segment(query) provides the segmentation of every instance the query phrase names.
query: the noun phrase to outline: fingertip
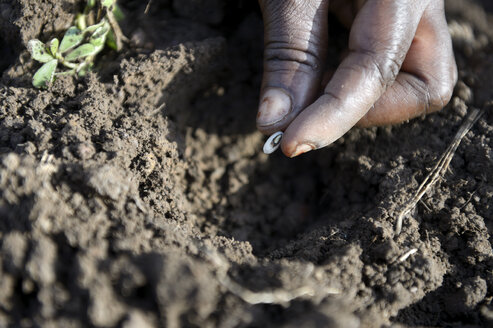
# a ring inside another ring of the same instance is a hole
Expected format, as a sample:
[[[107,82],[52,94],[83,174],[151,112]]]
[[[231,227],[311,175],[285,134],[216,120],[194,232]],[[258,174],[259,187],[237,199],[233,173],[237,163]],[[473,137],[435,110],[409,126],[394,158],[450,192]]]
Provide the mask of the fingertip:
[[[306,143],[302,143],[297,145],[293,147],[289,147],[283,148],[282,146],[282,150],[285,155],[290,158],[293,158],[298,156],[316,149],[316,147],[312,145]]]
[[[287,147],[283,141],[281,144],[281,149],[283,153],[286,157],[292,158],[293,157],[294,149],[288,146]]]
[[[308,143],[303,143],[297,145],[291,157],[296,157],[303,154],[313,150],[317,148],[316,147]]]
[[[318,149],[312,142],[296,140],[296,139],[285,133],[282,140],[281,145],[282,152],[288,157],[293,158],[313,150]]]
[[[323,148],[336,140],[349,130],[359,120],[358,109],[360,107],[355,104],[351,106],[343,106],[338,99],[326,94],[322,96],[297,116],[289,125],[286,129],[283,138],[281,146],[285,154],[290,157],[295,157],[312,150]],[[343,111],[339,108],[347,108],[347,111]]]
[[[293,103],[292,98],[288,91],[281,88],[268,88],[263,94],[260,101],[256,122],[258,127],[262,132],[269,131],[273,128],[278,127],[282,120],[292,112]]]

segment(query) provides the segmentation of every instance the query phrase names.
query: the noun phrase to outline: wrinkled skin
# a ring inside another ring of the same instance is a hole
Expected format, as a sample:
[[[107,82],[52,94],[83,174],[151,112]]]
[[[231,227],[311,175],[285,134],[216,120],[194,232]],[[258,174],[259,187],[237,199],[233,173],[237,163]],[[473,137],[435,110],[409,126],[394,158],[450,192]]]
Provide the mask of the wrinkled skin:
[[[264,72],[257,123],[258,129],[267,135],[280,130],[285,131],[281,146],[285,155],[291,157],[329,145],[354,126],[365,127],[398,123],[420,115],[439,110],[449,102],[457,79],[457,70],[445,17],[443,0],[331,0],[258,0],[263,14],[265,39],[264,58]],[[329,79],[325,66],[328,43],[328,24],[329,10],[334,11],[343,23],[350,26],[349,53]]]

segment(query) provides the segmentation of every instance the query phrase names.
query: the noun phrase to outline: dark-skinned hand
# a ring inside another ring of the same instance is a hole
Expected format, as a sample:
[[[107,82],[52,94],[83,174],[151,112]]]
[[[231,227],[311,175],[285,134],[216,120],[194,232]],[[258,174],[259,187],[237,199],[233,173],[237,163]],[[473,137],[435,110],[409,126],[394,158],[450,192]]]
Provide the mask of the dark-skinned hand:
[[[258,130],[266,134],[284,130],[281,146],[285,155],[291,157],[329,145],[355,126],[365,127],[398,123],[443,108],[450,100],[457,77],[457,70],[444,12],[444,0],[369,0],[365,1],[335,0],[259,0],[264,20],[265,47],[264,54],[264,72],[257,123]],[[328,32],[329,9],[334,11],[343,22],[350,26],[348,54],[325,85]]]

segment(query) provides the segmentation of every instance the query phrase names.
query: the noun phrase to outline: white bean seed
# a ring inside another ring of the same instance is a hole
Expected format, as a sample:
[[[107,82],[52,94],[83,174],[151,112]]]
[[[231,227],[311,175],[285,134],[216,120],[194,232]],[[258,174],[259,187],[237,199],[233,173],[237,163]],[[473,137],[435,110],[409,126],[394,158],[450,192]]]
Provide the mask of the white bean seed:
[[[280,144],[283,134],[283,132],[279,131],[270,136],[263,146],[263,152],[266,154],[270,154],[272,153],[279,148]]]

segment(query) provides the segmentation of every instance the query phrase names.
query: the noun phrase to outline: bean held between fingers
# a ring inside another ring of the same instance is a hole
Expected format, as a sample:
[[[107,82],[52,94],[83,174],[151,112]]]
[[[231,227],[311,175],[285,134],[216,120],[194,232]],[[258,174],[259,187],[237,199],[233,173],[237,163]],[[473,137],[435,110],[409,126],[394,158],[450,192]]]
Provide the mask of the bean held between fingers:
[[[292,157],[329,145],[355,126],[366,127],[401,123],[415,117],[442,109],[450,100],[457,78],[457,70],[446,20],[443,0],[395,0],[391,1],[371,0],[352,1],[348,0],[259,0],[264,22],[264,70],[257,119],[257,129],[267,135],[280,130],[284,132],[281,147],[285,156]],[[339,11],[350,30],[348,45],[348,53],[326,83],[327,63],[329,9]]]
[[[270,154],[272,153],[279,148],[282,139],[283,133],[284,132],[278,131],[270,136],[263,146],[263,152],[266,154]]]

